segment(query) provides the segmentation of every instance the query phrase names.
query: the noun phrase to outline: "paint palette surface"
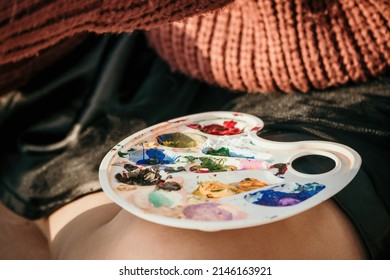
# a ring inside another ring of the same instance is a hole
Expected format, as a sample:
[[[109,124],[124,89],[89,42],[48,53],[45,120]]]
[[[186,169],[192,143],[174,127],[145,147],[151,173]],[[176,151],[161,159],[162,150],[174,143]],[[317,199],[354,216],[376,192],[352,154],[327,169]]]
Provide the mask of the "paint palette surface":
[[[259,118],[247,114],[235,112],[209,112],[179,118],[152,126],[130,136],[119,143],[108,152],[100,165],[99,178],[103,189],[113,201],[134,215],[149,221],[173,227],[211,231],[242,228],[260,225],[290,217],[315,206],[331,197],[342,189],[354,178],[361,164],[360,156],[353,149],[337,143],[321,141],[275,142],[260,138],[257,133],[263,128],[264,124]],[[303,158],[312,156],[326,158],[332,162],[332,167],[324,172],[312,174],[304,173],[296,169],[294,163]]]

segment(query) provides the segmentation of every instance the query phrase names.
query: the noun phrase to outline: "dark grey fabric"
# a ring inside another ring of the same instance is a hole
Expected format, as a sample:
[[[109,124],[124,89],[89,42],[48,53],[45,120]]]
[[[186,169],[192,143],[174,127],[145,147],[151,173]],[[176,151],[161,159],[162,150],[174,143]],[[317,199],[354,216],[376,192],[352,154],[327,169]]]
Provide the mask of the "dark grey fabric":
[[[0,149],[0,193],[1,201],[15,212],[30,219],[35,219],[46,216],[65,204],[86,194],[100,190],[99,186],[86,183],[98,180],[98,167],[105,154],[119,141],[146,126],[190,113],[213,110],[228,110],[233,105],[229,102],[237,96],[221,89],[207,86],[178,74],[171,73],[167,66],[147,47],[144,37],[139,32],[132,35],[91,37],[73,53],[39,75],[24,88],[11,93],[3,99],[0,115],[1,144]],[[82,126],[80,136],[70,141],[63,141],[76,125]],[[58,142],[66,142],[59,148],[49,149]]]
[[[265,122],[265,128],[258,134],[262,137],[282,141],[291,141],[309,139],[323,139],[342,143],[355,149],[362,156],[363,165],[355,179],[342,191],[333,198],[354,223],[372,258],[390,258],[390,190],[387,172],[390,153],[390,109],[390,79],[385,77],[374,81],[304,94],[280,94],[261,95],[237,93],[206,85],[169,70],[166,64],[148,49],[142,34],[136,33],[131,35],[92,37],[66,58],[39,75],[26,87],[8,95],[0,103],[0,131],[1,135],[0,160],[0,200],[18,214],[34,219],[46,216],[65,204],[86,194],[100,190],[99,185],[92,187],[87,182],[98,181],[98,167],[105,153],[115,144],[127,136],[149,125],[188,114],[217,110],[234,110],[256,115]],[[81,131],[76,139],[56,149],[44,152],[27,148],[33,146],[46,147],[65,139],[76,123],[81,126]]]

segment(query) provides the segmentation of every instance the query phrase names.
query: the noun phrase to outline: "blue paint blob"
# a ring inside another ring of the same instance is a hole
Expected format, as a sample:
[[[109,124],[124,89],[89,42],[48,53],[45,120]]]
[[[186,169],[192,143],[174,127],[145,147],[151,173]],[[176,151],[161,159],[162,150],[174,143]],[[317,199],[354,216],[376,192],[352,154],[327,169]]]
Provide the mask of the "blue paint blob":
[[[297,183],[286,184],[282,184],[272,188],[273,189],[262,190],[249,194],[244,197],[245,200],[253,204],[259,205],[270,206],[289,206],[298,204],[307,199],[315,195],[324,189],[325,185],[314,182],[302,185]]]
[[[256,158],[253,156],[249,156],[242,154],[240,154],[232,152],[231,151],[230,156],[232,157],[241,158],[252,159]]]
[[[137,161],[136,163],[140,165],[148,165],[167,164],[172,164],[176,161],[177,157],[171,157],[165,154],[163,150],[157,148],[154,148],[146,150],[146,154],[148,158],[144,158]]]

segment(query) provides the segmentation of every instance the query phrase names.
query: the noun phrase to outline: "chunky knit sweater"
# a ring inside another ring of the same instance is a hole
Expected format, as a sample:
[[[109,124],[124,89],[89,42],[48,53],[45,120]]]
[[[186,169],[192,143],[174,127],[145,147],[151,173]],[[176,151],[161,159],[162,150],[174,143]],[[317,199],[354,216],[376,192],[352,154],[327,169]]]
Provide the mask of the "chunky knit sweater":
[[[130,32],[136,29],[145,29],[151,46],[170,65],[172,70],[182,72],[192,77],[233,90],[258,93],[266,93],[280,90],[286,92],[305,92],[311,89],[322,89],[352,82],[361,82],[381,75],[386,72],[390,63],[390,5],[388,0],[237,0],[230,5],[231,0],[181,0],[173,1],[165,0],[147,1],[143,0],[123,1],[93,0],[82,1],[72,0],[10,1],[0,0],[0,93],[17,88],[27,82],[38,72],[81,43],[86,33],[115,33]]]

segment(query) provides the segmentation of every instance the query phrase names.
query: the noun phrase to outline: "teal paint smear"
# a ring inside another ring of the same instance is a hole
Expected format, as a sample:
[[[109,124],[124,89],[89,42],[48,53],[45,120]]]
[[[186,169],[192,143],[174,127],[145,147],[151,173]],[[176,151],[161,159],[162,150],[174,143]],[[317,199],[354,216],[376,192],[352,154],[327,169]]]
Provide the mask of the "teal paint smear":
[[[173,205],[173,201],[167,197],[162,194],[163,193],[156,191],[154,191],[150,193],[148,198],[150,203],[155,207],[158,208],[165,206],[171,207]]]

